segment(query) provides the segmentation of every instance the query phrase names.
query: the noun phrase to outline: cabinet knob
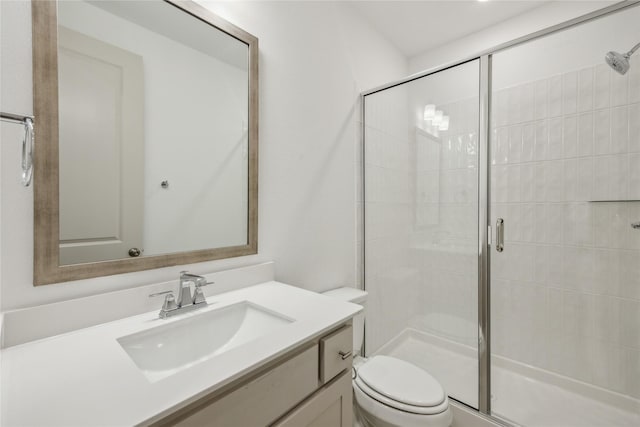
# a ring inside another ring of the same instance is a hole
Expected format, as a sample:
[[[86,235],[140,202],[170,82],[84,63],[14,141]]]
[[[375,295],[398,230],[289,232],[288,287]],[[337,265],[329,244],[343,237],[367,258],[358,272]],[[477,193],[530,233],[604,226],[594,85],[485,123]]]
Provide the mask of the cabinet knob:
[[[137,248],[130,248],[128,252],[128,255],[131,257],[139,257],[141,254],[141,250]]]

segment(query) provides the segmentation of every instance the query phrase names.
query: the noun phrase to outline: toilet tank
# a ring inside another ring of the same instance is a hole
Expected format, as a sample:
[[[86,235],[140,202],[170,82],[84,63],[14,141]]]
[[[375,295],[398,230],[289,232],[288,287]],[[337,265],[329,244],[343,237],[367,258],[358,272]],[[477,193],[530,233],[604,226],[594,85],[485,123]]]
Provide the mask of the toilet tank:
[[[365,310],[353,317],[353,355],[360,354],[364,337],[364,324],[366,309],[366,302],[368,294],[366,291],[349,287],[343,287],[323,292],[323,295],[363,306]]]

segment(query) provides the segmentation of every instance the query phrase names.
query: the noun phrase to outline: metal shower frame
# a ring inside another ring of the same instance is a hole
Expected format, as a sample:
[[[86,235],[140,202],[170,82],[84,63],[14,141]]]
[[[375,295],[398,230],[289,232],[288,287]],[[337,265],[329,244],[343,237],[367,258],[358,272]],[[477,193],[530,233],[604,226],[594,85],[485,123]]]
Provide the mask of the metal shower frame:
[[[640,4],[640,0],[624,0],[601,9],[527,35],[523,36],[468,57],[420,72],[399,80],[360,93],[360,130],[362,195],[362,237],[364,242],[366,225],[365,174],[365,97],[472,61],[479,60],[479,89],[479,149],[478,172],[479,181],[478,228],[479,245],[478,250],[478,356],[479,367],[478,412],[505,425],[505,421],[491,415],[491,340],[490,317],[490,238],[493,227],[490,223],[490,169],[489,165],[490,151],[489,145],[491,93],[492,56],[500,51],[586,23]],[[366,261],[365,244],[362,244],[362,263],[361,282],[366,290],[365,271]]]

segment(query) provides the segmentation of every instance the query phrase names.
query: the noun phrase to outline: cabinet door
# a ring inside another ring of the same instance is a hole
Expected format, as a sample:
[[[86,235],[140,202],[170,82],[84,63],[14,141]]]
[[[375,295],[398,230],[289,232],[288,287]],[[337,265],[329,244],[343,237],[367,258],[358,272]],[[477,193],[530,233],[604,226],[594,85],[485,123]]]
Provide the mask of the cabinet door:
[[[282,419],[275,423],[273,427],[351,427],[353,414],[352,401],[352,394],[351,371],[349,368],[332,381],[321,388],[304,402]]]

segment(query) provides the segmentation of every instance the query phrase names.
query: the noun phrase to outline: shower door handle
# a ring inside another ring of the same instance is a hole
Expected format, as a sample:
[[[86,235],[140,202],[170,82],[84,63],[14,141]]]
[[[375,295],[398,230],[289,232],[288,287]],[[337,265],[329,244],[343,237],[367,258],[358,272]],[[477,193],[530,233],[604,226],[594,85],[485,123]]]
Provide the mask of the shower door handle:
[[[503,252],[504,248],[504,219],[500,218],[498,218],[496,224],[496,251],[499,252]]]

